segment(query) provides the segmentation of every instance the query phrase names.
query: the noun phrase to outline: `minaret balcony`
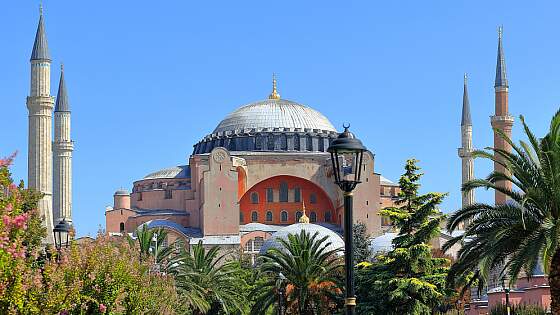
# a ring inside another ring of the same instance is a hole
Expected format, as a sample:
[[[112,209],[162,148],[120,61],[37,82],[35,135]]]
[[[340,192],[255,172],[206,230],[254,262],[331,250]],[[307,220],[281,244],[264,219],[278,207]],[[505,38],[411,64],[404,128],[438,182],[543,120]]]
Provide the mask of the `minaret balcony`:
[[[513,124],[514,122],[514,117],[509,115],[504,115],[502,116],[491,116],[491,123],[497,122],[498,123],[502,123],[500,122]]]
[[[472,157],[473,148],[458,148],[458,156],[461,158],[467,158]]]

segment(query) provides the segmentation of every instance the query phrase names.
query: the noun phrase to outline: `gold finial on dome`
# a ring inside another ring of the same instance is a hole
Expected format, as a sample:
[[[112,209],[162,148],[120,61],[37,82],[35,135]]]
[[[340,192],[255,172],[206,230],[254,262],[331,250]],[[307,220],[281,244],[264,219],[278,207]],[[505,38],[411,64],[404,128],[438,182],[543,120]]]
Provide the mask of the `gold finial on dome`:
[[[306,224],[310,223],[310,219],[306,216],[305,205],[303,198],[302,200],[302,209],[303,213],[299,220],[299,223],[303,223]]]
[[[273,72],[272,80],[273,88],[272,86],[272,91],[268,98],[271,99],[280,99],[280,94],[278,94],[277,90],[277,86],[276,77],[274,73]]]

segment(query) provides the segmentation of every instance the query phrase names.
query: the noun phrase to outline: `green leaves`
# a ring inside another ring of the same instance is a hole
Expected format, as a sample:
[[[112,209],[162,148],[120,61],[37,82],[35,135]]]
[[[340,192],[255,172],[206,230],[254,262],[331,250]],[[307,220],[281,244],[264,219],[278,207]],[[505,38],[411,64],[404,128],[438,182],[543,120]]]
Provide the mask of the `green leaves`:
[[[444,217],[439,211],[438,206],[447,194],[436,193],[418,194],[418,190],[420,186],[418,182],[422,175],[416,172],[421,169],[416,165],[417,160],[408,160],[405,166],[405,172],[399,180],[401,190],[397,202],[397,207],[392,207],[381,210],[381,215],[388,216],[399,230],[399,234],[393,239],[393,250],[382,256],[377,256],[375,262],[369,266],[365,266],[357,272],[358,298],[358,312],[365,314],[432,314],[432,310],[444,307],[448,296],[452,293],[447,290],[445,280],[450,262],[447,258],[432,258],[432,250],[429,244],[430,240],[439,234],[439,226]]]
[[[533,134],[527,125],[523,116],[520,117],[528,142],[520,141],[519,146],[498,130],[498,134],[512,147],[512,152],[494,148],[476,152],[475,157],[487,159],[504,166],[505,172],[494,171],[484,179],[477,179],[463,185],[463,191],[481,188],[489,189],[501,192],[508,197],[508,203],[499,205],[479,203],[463,208],[451,215],[446,228],[453,230],[462,224],[466,226],[465,234],[448,242],[446,248],[456,243],[463,243],[457,262],[452,266],[449,276],[450,283],[458,282],[474,271],[480,271],[480,280],[488,279],[490,271],[497,269],[502,275],[514,281],[522,271],[530,275],[538,264],[544,264],[544,269],[548,272],[552,257],[559,251],[558,240],[560,233],[560,112],[557,112],[552,119],[548,133],[541,140]],[[504,188],[503,182],[511,183],[512,189]],[[560,296],[553,296],[553,300],[560,304]]]
[[[284,289],[286,293],[288,311],[297,314],[309,314],[313,308],[320,314],[331,314],[340,302],[342,290],[341,277],[343,269],[342,261],[338,255],[341,249],[328,250],[330,243],[327,237],[319,238],[318,232],[312,235],[304,230],[299,234],[290,234],[287,241],[280,239],[283,248],[272,248],[259,259],[258,276],[269,280],[256,287],[253,293],[257,298],[251,314],[263,314],[271,308],[276,307],[276,303],[279,289]]]

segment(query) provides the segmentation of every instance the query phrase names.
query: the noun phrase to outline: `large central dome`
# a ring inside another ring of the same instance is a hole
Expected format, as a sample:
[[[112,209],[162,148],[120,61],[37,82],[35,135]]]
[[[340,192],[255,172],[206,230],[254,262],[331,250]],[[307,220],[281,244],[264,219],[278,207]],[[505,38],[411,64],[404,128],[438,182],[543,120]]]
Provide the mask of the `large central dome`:
[[[336,130],[327,118],[319,112],[307,106],[280,98],[276,88],[276,81],[273,76],[273,89],[268,99],[244,105],[226,116],[218,125],[211,134],[205,136],[201,141],[194,145],[193,154],[202,154],[211,152],[215,147],[223,147],[231,151],[315,152],[326,152],[329,145],[338,134]]]
[[[212,133],[249,129],[261,130],[267,128],[271,130],[278,128],[294,129],[298,128],[302,130],[307,129],[312,129],[337,132],[327,118],[319,112],[307,106],[283,99],[268,99],[261,101],[255,102],[241,107],[226,116],[218,125]]]

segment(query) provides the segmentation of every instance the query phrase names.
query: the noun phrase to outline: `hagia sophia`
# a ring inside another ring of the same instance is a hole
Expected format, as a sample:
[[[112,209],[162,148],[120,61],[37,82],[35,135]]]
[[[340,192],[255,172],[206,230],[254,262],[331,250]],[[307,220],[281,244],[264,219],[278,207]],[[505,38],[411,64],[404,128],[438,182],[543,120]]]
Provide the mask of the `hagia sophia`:
[[[152,172],[132,183],[131,190],[119,189],[113,195],[113,205],[105,208],[106,232],[114,235],[133,234],[142,224],[152,228],[164,228],[169,232],[167,244],[181,238],[187,245],[201,242],[206,246],[218,245],[224,250],[240,251],[253,259],[268,248],[278,245],[277,239],[302,230],[317,232],[329,238],[333,246],[342,247],[343,194],[334,182],[332,166],[327,148],[340,132],[319,110],[281,97],[274,76],[270,94],[263,99],[238,107],[216,123],[216,128],[195,142],[188,161],[177,161],[178,165]],[[63,71],[56,100],[50,94],[50,69],[51,63],[42,11],[41,13],[31,57],[31,87],[27,102],[29,114],[29,135],[28,186],[44,194],[38,206],[48,231],[61,219],[72,222],[72,152],[74,148],[70,130],[71,113]],[[371,246],[374,251],[389,251],[396,233],[389,220],[379,215],[380,209],[394,205],[395,198],[399,193],[399,185],[383,177],[375,168],[375,147],[363,155],[361,182],[354,191],[354,222],[363,222],[372,238]],[[507,80],[501,28],[499,30],[495,83],[495,113],[490,120],[491,126],[510,136],[514,120],[508,109],[509,84]],[[460,124],[461,144],[458,154],[462,162],[462,183],[474,179],[473,136],[470,107],[465,76]],[[550,304],[549,289],[545,274],[541,271],[530,279],[522,278],[514,285],[514,297],[518,303]],[[486,313],[492,305],[504,299],[499,283],[490,283],[485,296],[476,297],[467,310],[469,315]],[[462,231],[443,232],[431,242],[434,248],[440,248],[443,243]],[[494,131],[494,148],[511,149]],[[475,203],[474,193],[463,194],[462,207]],[[496,191],[495,204],[506,203],[505,196]],[[455,256],[459,248],[453,246],[447,254]],[[495,170],[502,170],[502,165],[495,164]]]
[[[330,154],[326,152],[330,142],[338,136],[337,130],[325,116],[311,107],[281,98],[273,77],[272,91],[266,99],[241,106],[226,116],[211,133],[204,136],[195,144],[187,165],[181,165],[156,171],[133,183],[131,192],[119,190],[114,193],[114,205],[105,211],[107,231],[111,233],[132,233],[139,225],[148,222],[150,227],[160,226],[169,230],[174,237],[180,237],[190,243],[202,240],[203,244],[240,247],[251,253],[256,253],[271,234],[298,222],[304,217],[312,224],[335,232],[341,232],[343,213],[342,193],[334,182]],[[368,151],[364,156],[362,182],[355,191],[354,214],[356,221],[365,223],[369,233],[375,236],[381,235],[390,223],[384,221],[379,213],[383,203],[390,202],[398,192],[398,187],[375,172],[374,154]]]

